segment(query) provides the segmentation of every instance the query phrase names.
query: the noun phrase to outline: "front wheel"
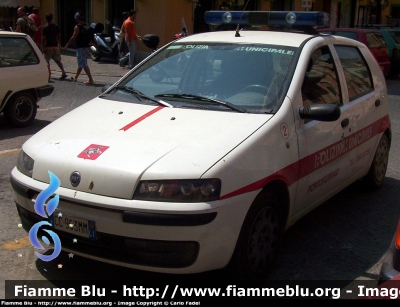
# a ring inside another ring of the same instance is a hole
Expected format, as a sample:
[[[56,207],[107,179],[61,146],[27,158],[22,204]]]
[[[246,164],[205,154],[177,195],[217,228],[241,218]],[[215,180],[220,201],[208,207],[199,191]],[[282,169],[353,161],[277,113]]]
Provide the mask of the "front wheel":
[[[161,69],[152,69],[149,74],[150,77],[152,81],[158,83],[162,81],[166,75],[164,71]]]
[[[92,48],[89,48],[90,58],[94,61],[99,61],[101,57],[100,53],[99,52],[99,47],[97,43],[94,43],[93,46],[96,50],[97,51],[93,51]]]
[[[228,267],[235,277],[250,279],[256,279],[263,278],[271,267],[275,260],[279,244],[283,231],[284,223],[281,212],[279,199],[270,191],[263,191],[257,197],[248,212],[244,221],[232,259]]]
[[[18,93],[11,97],[6,106],[4,111],[4,115],[6,120],[11,126],[18,127],[25,127],[31,124],[35,118],[37,111],[37,101],[36,97],[32,94],[28,92],[21,92],[23,93]]]
[[[374,188],[376,189],[381,187],[383,183],[386,174],[389,157],[390,144],[388,136],[384,133],[381,138],[378,144],[374,157],[373,161],[368,173],[364,179],[368,188]]]

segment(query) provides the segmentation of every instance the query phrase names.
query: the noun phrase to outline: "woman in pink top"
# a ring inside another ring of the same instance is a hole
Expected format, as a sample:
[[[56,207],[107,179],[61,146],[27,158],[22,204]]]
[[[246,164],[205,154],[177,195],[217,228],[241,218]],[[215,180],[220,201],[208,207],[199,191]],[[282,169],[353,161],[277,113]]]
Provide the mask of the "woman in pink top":
[[[32,14],[28,15],[35,21],[36,26],[38,30],[35,35],[34,38],[35,43],[37,44],[41,51],[42,49],[42,22],[41,18],[39,14],[39,9],[35,7],[34,7],[32,11]]]

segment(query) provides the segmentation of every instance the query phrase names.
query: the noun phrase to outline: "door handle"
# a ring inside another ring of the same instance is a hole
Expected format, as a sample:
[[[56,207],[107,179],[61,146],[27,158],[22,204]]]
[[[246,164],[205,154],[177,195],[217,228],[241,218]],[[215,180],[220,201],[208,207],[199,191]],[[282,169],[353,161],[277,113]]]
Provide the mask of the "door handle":
[[[342,128],[344,128],[348,126],[349,124],[349,120],[350,119],[346,118],[342,120],[341,123]]]

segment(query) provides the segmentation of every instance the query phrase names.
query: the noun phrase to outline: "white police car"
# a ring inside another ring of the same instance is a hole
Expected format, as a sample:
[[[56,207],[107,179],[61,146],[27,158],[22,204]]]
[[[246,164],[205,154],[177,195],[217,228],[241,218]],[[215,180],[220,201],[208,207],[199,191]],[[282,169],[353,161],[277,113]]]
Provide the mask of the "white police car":
[[[39,193],[49,187],[49,171],[60,180],[60,186],[55,192],[59,200],[56,210],[48,219],[61,241],[64,250],[78,255],[110,263],[143,270],[170,273],[193,273],[223,268],[230,264],[242,276],[262,276],[271,267],[282,233],[307,213],[358,179],[363,179],[370,187],[381,187],[385,177],[391,139],[391,128],[385,79],[376,61],[365,45],[351,39],[318,34],[314,27],[329,25],[329,15],[322,12],[225,12],[209,11],[204,16],[211,25],[225,22],[239,25],[237,31],[220,31],[197,34],[172,42],[155,52],[102,94],[47,126],[26,142],[11,176],[17,208],[26,231],[43,218],[34,212],[34,202]],[[248,24],[269,25],[274,31],[240,29]],[[79,244],[73,244],[73,238],[79,238]]]

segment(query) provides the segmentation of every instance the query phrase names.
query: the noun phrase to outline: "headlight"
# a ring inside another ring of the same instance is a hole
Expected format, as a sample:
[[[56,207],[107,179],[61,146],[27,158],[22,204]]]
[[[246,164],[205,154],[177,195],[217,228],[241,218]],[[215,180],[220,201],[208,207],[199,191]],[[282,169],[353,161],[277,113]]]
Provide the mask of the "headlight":
[[[189,202],[193,203],[198,202],[205,202],[218,200],[220,195],[221,183],[220,179],[200,179],[196,180],[178,180],[140,181],[132,199],[139,200],[166,202]]]
[[[34,164],[34,160],[30,157],[22,150],[21,151],[18,157],[17,164],[17,168],[20,172],[29,177],[32,177],[32,175]]]

